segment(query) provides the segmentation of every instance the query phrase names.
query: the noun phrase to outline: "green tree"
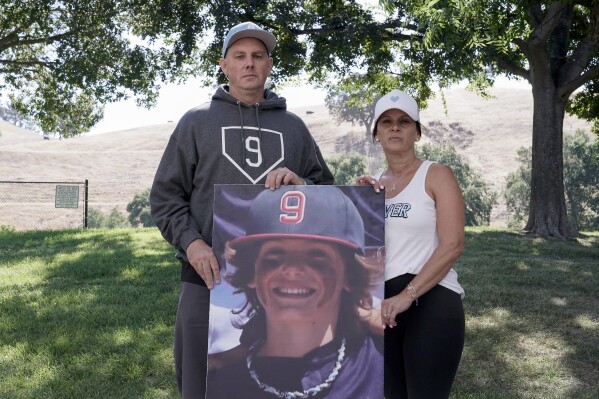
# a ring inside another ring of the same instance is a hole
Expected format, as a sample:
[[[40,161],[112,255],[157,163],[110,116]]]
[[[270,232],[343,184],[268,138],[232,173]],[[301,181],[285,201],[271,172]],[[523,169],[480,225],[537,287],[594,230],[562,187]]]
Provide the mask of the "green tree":
[[[271,77],[272,84],[277,84],[298,76],[301,72],[305,72],[309,81],[324,86],[333,86],[345,78],[362,75],[366,83],[381,87],[393,81],[392,87],[405,87],[420,94],[423,100],[433,93],[427,84],[428,72],[409,66],[415,63],[421,65],[423,59],[430,60],[434,59],[438,69],[442,70],[443,56],[415,47],[408,58],[403,55],[406,48],[423,39],[426,26],[417,22],[407,14],[408,9],[401,2],[397,2],[398,11],[392,10],[385,12],[379,7],[371,7],[355,0],[273,1],[251,1],[231,2],[216,0],[206,7],[206,14],[216,17],[211,21],[214,33],[213,39],[207,46],[200,61],[200,69],[211,80],[215,74],[215,64],[220,56],[222,43],[229,27],[244,21],[252,21],[272,31],[278,39],[278,44],[273,54],[275,62]],[[215,77],[223,84],[227,79],[218,69]],[[375,96],[370,92],[364,103],[371,103]]]
[[[325,160],[335,178],[335,185],[354,185],[356,177],[365,174],[366,168],[366,164],[364,158],[358,154],[350,154],[348,155],[340,154]]]
[[[572,237],[578,233],[567,218],[563,181],[563,120],[566,110],[596,122],[599,115],[597,96],[599,91],[599,3],[595,0],[534,1],[474,0],[395,1],[381,0],[382,9],[371,8],[352,0],[340,1],[315,0],[278,2],[250,1],[235,3],[216,1],[207,8],[209,14],[218,16],[214,38],[202,63],[202,69],[211,77],[226,28],[242,20],[250,20],[271,28],[280,40],[280,46],[275,50],[276,66],[272,76],[275,83],[304,70],[312,81],[324,85],[332,76],[348,76],[356,72],[363,73],[376,81],[376,76],[386,75],[396,79],[396,87],[410,87],[421,103],[431,96],[431,83],[436,82],[443,88],[464,79],[468,79],[472,88],[484,95],[498,73],[525,80],[531,84],[534,99],[531,203],[526,230],[543,236]]]
[[[450,144],[436,145],[426,143],[417,147],[417,154],[420,158],[432,160],[446,165],[452,168],[454,174],[463,194],[465,205],[465,222],[467,226],[489,225],[491,213],[493,207],[497,202],[497,194],[489,190],[481,175],[470,167],[456,151],[454,147]]]
[[[328,85],[325,102],[330,114],[338,123],[345,122],[349,122],[354,125],[357,123],[364,126],[367,140],[371,140],[374,113],[373,88],[364,75],[356,74],[333,84]]]
[[[129,221],[131,225],[135,227],[138,226],[148,227],[155,226],[155,224],[151,215],[150,202],[149,197],[150,193],[150,189],[148,189],[143,192],[135,195],[133,200],[128,204],[126,209],[129,213]]]
[[[324,86],[333,77],[344,77],[358,72],[370,77],[374,84],[381,75],[395,79],[395,87],[409,87],[422,103],[432,95],[431,82],[437,82],[442,89],[465,78],[482,94],[498,74],[524,79],[531,84],[534,99],[531,202],[526,230],[543,236],[572,237],[578,233],[567,218],[564,190],[562,149],[563,141],[563,120],[566,110],[593,121],[598,119],[599,67],[599,1],[593,0],[529,1],[480,0],[380,1],[384,8],[372,8],[354,0],[270,1],[176,0],[172,1],[154,0],[139,2],[98,0],[92,1],[0,1],[0,70],[3,88],[17,89],[12,105],[23,112],[35,116],[35,120],[46,132],[55,132],[62,120],[72,131],[59,134],[76,134],[82,126],[92,126],[101,116],[100,104],[117,100],[131,93],[139,97],[142,103],[151,104],[157,93],[156,82],[200,72],[210,81],[224,82],[225,78],[216,66],[227,29],[241,21],[252,21],[272,30],[280,41],[273,55],[276,60],[272,75],[273,85],[305,71],[311,81]]]
[[[29,115],[45,132],[67,137],[86,131],[103,117],[103,104],[120,100],[129,96],[135,96],[139,104],[149,106],[155,102],[161,82],[181,78],[190,72],[189,66],[195,63],[197,42],[210,33],[201,10],[205,1],[187,0],[164,1],[160,0],[135,1],[111,0],[34,0],[0,0],[0,92],[11,100],[11,106],[24,115]]]
[[[372,170],[377,169],[380,165],[380,157],[372,155],[377,152],[372,140],[372,129],[374,114],[374,106],[376,99],[387,92],[397,87],[397,80],[384,74],[374,77],[361,74],[354,74],[339,81],[333,81],[326,84],[327,95],[324,101],[330,114],[338,123],[347,122],[364,126],[365,134],[358,144],[347,140],[343,144],[348,147],[360,146],[367,159],[367,169]]]
[[[595,122],[599,116],[598,99],[599,91],[599,2],[583,0],[524,2],[520,1],[478,0],[411,2],[409,7],[414,17],[427,24],[423,45],[430,50],[443,52],[447,57],[446,68],[468,78],[481,89],[492,83],[494,76],[500,73],[529,81],[534,98],[530,207],[525,230],[541,235],[565,238],[577,235],[577,231],[567,217],[564,189],[564,169],[562,153],[564,115],[567,110]],[[466,66],[464,73],[459,73],[456,68],[461,64]],[[394,2],[388,1],[391,9]]]
[[[599,229],[599,182],[599,142],[590,140],[584,132],[579,130],[573,135],[566,135],[564,143],[564,164],[565,176],[564,183],[565,187],[567,211],[576,228],[583,230],[595,230]],[[521,148],[518,152],[518,169],[507,176],[504,196],[510,216],[510,227],[521,227],[527,213],[530,199],[531,148]]]

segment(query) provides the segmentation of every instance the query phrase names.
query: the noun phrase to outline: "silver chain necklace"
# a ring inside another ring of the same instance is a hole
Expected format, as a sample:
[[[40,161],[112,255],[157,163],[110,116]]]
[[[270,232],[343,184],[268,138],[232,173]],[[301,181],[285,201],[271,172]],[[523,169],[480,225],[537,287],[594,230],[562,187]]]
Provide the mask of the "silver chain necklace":
[[[403,173],[402,174],[401,172],[399,177],[395,177],[394,173],[388,168],[387,170],[389,173],[393,178],[393,183],[391,188],[391,192],[396,190],[396,183],[400,182],[402,178],[409,174],[415,165],[415,164],[418,159],[417,157],[411,164],[407,171]]]
[[[302,391],[280,391],[274,387],[260,381],[252,365],[256,352],[263,342],[263,341],[256,343],[249,349],[247,359],[247,367],[251,376],[261,389],[266,392],[275,395],[280,398],[289,399],[302,399],[314,396],[323,390],[328,388],[337,377],[345,356],[345,338],[343,338],[338,354],[335,366],[330,374],[324,382],[320,384]]]

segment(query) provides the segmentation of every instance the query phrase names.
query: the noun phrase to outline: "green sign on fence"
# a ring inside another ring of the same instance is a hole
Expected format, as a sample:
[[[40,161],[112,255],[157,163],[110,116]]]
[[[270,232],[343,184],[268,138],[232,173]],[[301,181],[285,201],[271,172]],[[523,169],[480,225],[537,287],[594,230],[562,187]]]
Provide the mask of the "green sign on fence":
[[[78,208],[79,194],[79,186],[67,185],[57,185],[56,188],[55,204],[55,208]]]

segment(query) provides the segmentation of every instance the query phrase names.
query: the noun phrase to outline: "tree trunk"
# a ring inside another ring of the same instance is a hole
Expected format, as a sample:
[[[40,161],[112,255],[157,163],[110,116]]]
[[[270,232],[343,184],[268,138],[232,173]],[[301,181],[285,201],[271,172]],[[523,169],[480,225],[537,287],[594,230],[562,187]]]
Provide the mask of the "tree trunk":
[[[562,239],[569,239],[578,236],[578,232],[569,221],[566,209],[563,178],[563,124],[566,102],[557,96],[556,90],[549,78],[544,84],[532,80],[534,105],[533,125],[531,191],[529,213],[529,219],[524,230],[545,237],[554,237]]]

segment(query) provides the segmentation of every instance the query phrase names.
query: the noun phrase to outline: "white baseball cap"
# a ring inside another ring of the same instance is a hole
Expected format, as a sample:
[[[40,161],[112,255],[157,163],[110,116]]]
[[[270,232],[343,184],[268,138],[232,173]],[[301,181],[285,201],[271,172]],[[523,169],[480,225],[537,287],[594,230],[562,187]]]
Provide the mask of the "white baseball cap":
[[[277,41],[274,35],[251,22],[244,22],[232,27],[227,34],[223,43],[222,56],[224,58],[228,48],[236,41],[243,38],[254,38],[263,42],[266,47],[269,54],[276,48]]]
[[[415,121],[419,121],[419,110],[418,105],[412,96],[400,90],[395,89],[390,92],[379,99],[375,105],[374,124],[373,130],[376,129],[376,124],[380,116],[386,111],[390,109],[398,109],[404,112]]]

